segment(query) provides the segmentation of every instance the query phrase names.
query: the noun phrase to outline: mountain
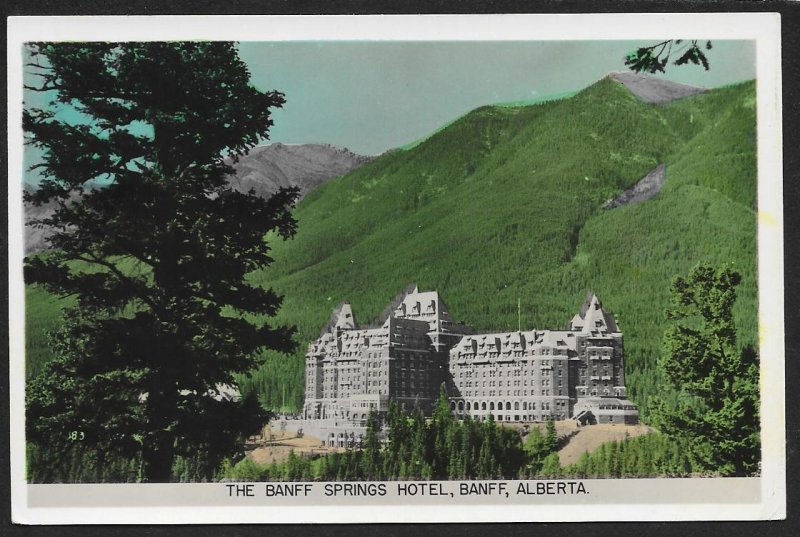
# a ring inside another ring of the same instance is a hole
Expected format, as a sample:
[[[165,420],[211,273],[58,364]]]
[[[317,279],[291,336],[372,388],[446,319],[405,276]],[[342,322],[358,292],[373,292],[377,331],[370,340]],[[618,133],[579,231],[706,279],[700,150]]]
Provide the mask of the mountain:
[[[235,173],[230,179],[231,185],[238,191],[246,192],[253,189],[257,195],[267,197],[282,187],[299,186],[301,197],[325,182],[348,172],[372,160],[374,157],[356,154],[347,149],[327,144],[289,144],[276,143],[256,147],[236,162],[228,162],[234,167]],[[44,251],[47,247],[48,229],[30,225],[30,221],[48,217],[55,210],[56,204],[50,203],[37,207],[25,205],[25,253]]]
[[[378,317],[387,303],[412,281],[421,288],[438,289],[455,319],[484,332],[517,328],[520,303],[521,324],[529,330],[562,327],[592,289],[615,315],[625,338],[627,385],[646,422],[652,396],[676,396],[664,385],[656,366],[670,281],[702,261],[731,265],[743,275],[734,312],[741,345],[757,343],[755,86],[753,82],[696,93],[663,104],[648,103],[611,75],[568,98],[528,106],[483,106],[458,119],[409,150],[391,151],[312,191],[297,205],[298,235],[291,242],[271,242],[274,266],[250,275],[253,281],[274,288],[286,296],[277,322],[297,325],[298,351],[289,357],[266,353],[264,366],[240,382],[243,392],[256,392],[264,405],[297,408],[303,402],[303,354],[342,299],[351,303],[356,318],[365,324]],[[29,374],[47,357],[42,332],[57,321],[52,299],[37,288],[29,288]],[[632,201],[621,195],[653,171],[663,169],[649,182],[662,185],[633,201],[604,209],[609,200]],[[662,95],[663,81],[652,79],[639,93]]]
[[[373,157],[356,154],[347,149],[327,144],[291,144],[276,143],[268,145],[256,147],[234,164],[235,173],[230,182],[237,190],[246,191],[252,188],[257,194],[265,197],[275,192],[282,187],[298,186],[302,196],[327,181],[344,174],[372,160]]]

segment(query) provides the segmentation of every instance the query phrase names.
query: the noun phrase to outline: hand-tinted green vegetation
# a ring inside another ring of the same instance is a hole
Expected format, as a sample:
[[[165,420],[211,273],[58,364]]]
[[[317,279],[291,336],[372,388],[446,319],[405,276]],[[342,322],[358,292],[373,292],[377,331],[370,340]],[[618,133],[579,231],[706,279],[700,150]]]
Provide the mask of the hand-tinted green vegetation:
[[[482,331],[517,327],[517,298],[521,299],[523,327],[561,327],[578,309],[587,289],[593,289],[616,316],[625,337],[627,386],[645,421],[649,420],[651,396],[677,400],[656,366],[665,326],[663,312],[669,300],[669,281],[704,260],[718,267],[727,263],[743,276],[734,313],[740,347],[756,343],[755,218],[755,83],[749,82],[658,106],[642,103],[614,81],[605,79],[570,98],[530,106],[478,108],[408,151],[396,150],[309,194],[297,207],[298,235],[288,243],[272,242],[275,265],[251,275],[252,283],[273,287],[287,298],[276,321],[297,326],[298,351],[289,357],[275,354],[241,383],[245,392],[255,392],[268,408],[299,409],[303,398],[303,352],[327,321],[332,308],[341,300],[350,300],[359,321],[368,324],[407,283],[440,290],[454,317]],[[29,291],[29,371],[50,356],[41,342],[48,325],[58,317],[49,313],[52,299],[37,291]],[[602,204],[660,164],[666,163],[666,184],[657,197],[646,202],[604,211]]]
[[[707,265],[699,265],[686,277],[676,277],[671,286],[672,301],[666,315],[670,321],[664,340],[664,351],[659,364],[669,384],[687,396],[676,405],[658,404],[655,415],[658,426],[666,434],[683,440],[698,466],[706,470],[729,474],[748,475],[757,470],[759,461],[759,366],[757,353],[749,346],[740,350],[736,345],[736,330],[732,314],[740,274],[727,268],[716,269]]]

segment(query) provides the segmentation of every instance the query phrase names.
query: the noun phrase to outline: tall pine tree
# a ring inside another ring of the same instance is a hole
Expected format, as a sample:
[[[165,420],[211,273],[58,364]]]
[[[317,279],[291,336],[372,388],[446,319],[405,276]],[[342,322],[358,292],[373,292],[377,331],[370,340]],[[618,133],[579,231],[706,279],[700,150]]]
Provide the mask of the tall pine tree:
[[[703,264],[693,269],[688,277],[676,277],[671,286],[671,304],[666,313],[670,324],[666,330],[660,366],[666,379],[676,388],[700,404],[690,404],[684,399],[674,408],[662,403],[657,406],[656,418],[662,431],[686,443],[697,469],[724,475],[746,475],[757,471],[760,454],[758,403],[759,399],[759,382],[758,357],[751,347],[737,347],[733,311],[740,275],[729,268],[716,268]]]
[[[206,474],[235,449],[240,435],[256,430],[264,418],[257,403],[226,398],[224,386],[234,384],[234,375],[254,368],[258,351],[267,348],[288,352],[293,346],[290,328],[271,326],[265,321],[279,310],[281,299],[275,292],[248,284],[245,275],[272,262],[264,237],[269,231],[287,239],[296,232],[290,211],[297,192],[283,189],[268,200],[231,190],[225,178],[233,171],[226,159],[240,156],[266,137],[272,124],[271,110],[283,104],[283,94],[254,89],[233,42],[150,42],[142,43],[32,43],[28,47],[30,69],[40,82],[26,89],[55,96],[48,109],[25,108],[23,120],[27,143],[42,150],[40,187],[26,194],[27,203],[57,203],[57,211],[41,223],[53,228],[48,254],[26,259],[25,282],[42,285],[58,296],[76,296],[76,307],[65,314],[66,324],[53,338],[54,359],[27,388],[27,438],[54,455],[79,442],[84,449],[141,461],[140,480],[168,482],[176,456],[204,455]]]

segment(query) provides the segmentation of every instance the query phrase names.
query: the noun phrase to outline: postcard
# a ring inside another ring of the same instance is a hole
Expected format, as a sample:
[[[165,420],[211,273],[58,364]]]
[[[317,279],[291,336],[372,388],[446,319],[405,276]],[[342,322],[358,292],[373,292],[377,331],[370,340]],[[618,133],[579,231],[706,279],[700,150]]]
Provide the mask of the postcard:
[[[712,520],[780,520],[786,513],[783,310],[780,15],[769,13],[682,14],[361,16],[11,17],[8,31],[11,441],[13,520],[24,524]]]

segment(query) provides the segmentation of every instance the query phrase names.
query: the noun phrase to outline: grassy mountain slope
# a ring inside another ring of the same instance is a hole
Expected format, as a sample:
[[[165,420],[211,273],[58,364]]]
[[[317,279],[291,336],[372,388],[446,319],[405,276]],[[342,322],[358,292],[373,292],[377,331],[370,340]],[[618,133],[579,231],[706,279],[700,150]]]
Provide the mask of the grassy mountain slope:
[[[482,330],[514,329],[517,324],[517,299],[521,301],[523,326],[540,328],[561,327],[577,310],[588,289],[593,289],[618,319],[625,336],[630,394],[646,415],[649,396],[664,391],[655,369],[669,280],[701,261],[732,264],[745,275],[736,312],[743,344],[756,342],[755,243],[755,148],[754,83],[715,90],[661,106],[645,104],[608,77],[568,99],[520,107],[495,106],[476,109],[409,150],[389,152],[358,169],[311,192],[297,207],[298,235],[293,241],[272,243],[275,265],[251,276],[258,283],[275,288],[287,296],[278,321],[298,325],[298,351],[292,356],[268,356],[265,365],[242,383],[243,389],[256,391],[272,407],[298,408],[303,398],[303,352],[325,324],[333,307],[341,300],[350,300],[359,323],[369,323],[410,281],[441,292],[454,317]],[[667,165],[666,186],[653,200],[604,211],[601,205],[662,163]],[[30,291],[29,324],[46,325],[45,307],[35,305],[46,297]],[[28,357],[35,362],[47,357],[41,353]]]
[[[495,103],[492,107],[507,107],[520,108],[518,107],[540,104],[560,100],[574,95],[576,91],[569,91],[545,95],[523,100]],[[431,133],[401,146],[399,149],[404,150],[408,150],[413,149],[456,122],[464,116],[460,116],[440,126]]]

